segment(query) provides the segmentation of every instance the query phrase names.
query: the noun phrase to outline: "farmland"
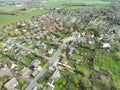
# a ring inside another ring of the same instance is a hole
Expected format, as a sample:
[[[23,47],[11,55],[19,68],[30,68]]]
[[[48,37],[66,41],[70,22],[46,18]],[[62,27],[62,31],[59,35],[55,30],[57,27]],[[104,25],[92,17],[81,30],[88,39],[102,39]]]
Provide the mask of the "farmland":
[[[41,6],[47,7],[45,6],[49,7],[50,6],[55,7],[59,7],[64,9],[65,7],[65,10],[74,10],[82,8],[87,8],[91,7],[93,5],[97,5],[96,8],[106,8],[105,4],[106,5],[110,4],[110,2],[103,1],[99,0],[95,0],[94,2],[91,2],[91,0],[84,0],[86,1],[80,0],[74,0],[76,1],[72,0],[48,0],[50,1],[35,4],[36,7],[43,7]],[[12,15],[0,14],[0,25],[4,25],[10,23],[15,22],[22,19],[29,18],[33,16],[37,16],[45,13],[49,11],[43,10],[36,10],[32,11],[34,10],[30,11],[28,10],[21,14],[21,13],[20,11],[20,15],[17,11],[18,15]],[[16,12],[18,8],[19,10],[20,8],[21,7],[7,6],[0,6],[0,11],[4,12],[8,12],[8,13],[15,10]],[[83,3],[81,4],[85,4],[88,6],[73,6],[75,5],[71,6],[67,6],[66,8],[65,4],[70,4],[68,3],[77,4],[75,3],[79,4]],[[16,0],[10,0],[13,1],[18,1]],[[101,5],[102,3],[102,7]],[[91,6],[89,6],[90,4]],[[6,1],[7,3],[7,0]]]
[[[22,15],[17,15],[19,16],[14,15],[10,15],[0,14],[0,25],[2,25],[10,23],[15,22],[22,19],[31,18],[32,16],[36,16],[44,14],[48,12],[47,10],[34,10],[36,11],[29,12]]]
[[[67,3],[65,4],[70,3],[83,3],[88,5],[99,4],[110,4],[110,2],[103,1],[99,0],[94,0],[94,2],[93,2],[90,0],[84,0],[86,1],[80,0],[50,0],[47,2],[36,4],[39,6],[43,5],[44,6],[56,6],[61,5]]]
[[[98,55],[96,65],[101,68],[109,71],[112,72],[112,73],[114,77],[115,82],[118,82],[120,78],[119,72],[120,70],[120,66],[119,68],[120,64],[114,57],[113,53],[109,53],[109,54],[105,56],[101,54],[98,52],[96,52],[96,55]]]
[[[0,6],[0,11],[10,11],[14,10],[19,9],[19,7],[9,6]]]
[[[5,73],[6,74],[0,73],[1,77],[0,77],[2,85],[1,84],[0,90],[7,87],[4,86],[11,80],[15,80],[18,84],[13,88],[18,89],[27,90],[31,90],[36,88],[40,90],[44,88],[44,90],[49,90],[46,88],[53,88],[53,90],[120,90],[120,47],[119,49],[120,43],[120,4],[112,3],[108,0],[47,0],[43,0],[43,2],[39,2],[39,0],[35,0],[30,2],[29,1],[24,3],[16,2],[18,0],[5,0],[5,3],[1,2],[0,11],[0,57],[0,72],[9,69],[11,74]],[[15,64],[16,67],[9,66],[8,63]]]

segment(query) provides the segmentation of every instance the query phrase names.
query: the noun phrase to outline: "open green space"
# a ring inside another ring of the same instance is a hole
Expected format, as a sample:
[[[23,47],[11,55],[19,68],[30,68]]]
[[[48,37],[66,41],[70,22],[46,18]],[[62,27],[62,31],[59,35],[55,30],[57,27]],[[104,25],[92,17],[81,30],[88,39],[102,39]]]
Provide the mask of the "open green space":
[[[89,8],[89,6],[69,6],[64,9],[66,10],[75,10],[83,8]]]
[[[36,11],[32,11],[21,15],[15,16],[17,15],[10,15],[0,14],[0,25],[3,25],[11,23],[18,21],[22,19],[31,18],[34,16],[38,16],[44,14],[48,12],[47,10],[34,10]]]
[[[56,82],[54,83],[55,89],[56,90],[61,90],[61,89],[60,85]]]
[[[114,59],[113,55],[110,54],[106,56],[102,55],[99,54],[101,53],[97,53],[98,55],[96,62],[96,65],[101,68],[106,70],[112,72],[113,76],[115,81],[120,81],[120,63],[116,60]]]
[[[95,5],[96,9],[111,9],[111,7],[107,5],[96,5],[96,7]]]
[[[88,68],[85,66],[83,66],[77,65],[76,68],[77,71],[83,74],[91,76],[89,75],[92,75],[92,70]]]
[[[20,0],[3,0],[6,2],[15,2]]]
[[[68,36],[63,32],[58,31],[57,33],[58,37],[65,38]]]
[[[71,66],[71,67],[75,67],[74,66],[75,61],[71,60],[69,60],[67,64]]]
[[[60,81],[64,86],[66,83],[66,78],[62,77],[59,79],[59,83]]]
[[[56,6],[61,5],[67,3],[65,4],[74,3],[79,4],[80,3],[81,4],[82,3],[90,5],[95,4],[110,4],[110,2],[108,2],[100,0],[93,0],[95,1],[87,0],[82,1],[84,0],[49,0],[49,1],[42,3],[37,4],[37,6]]]
[[[68,77],[66,77],[67,82],[66,83],[67,87],[65,87],[69,90],[77,90],[76,80],[78,80],[78,77],[74,77],[77,75],[74,73],[72,73],[66,70],[64,70],[64,74]],[[68,83],[69,83],[69,84],[68,85]]]
[[[20,89],[20,88],[26,83],[22,81],[18,81],[18,84],[16,88]]]
[[[49,79],[49,75],[48,72],[46,72],[43,77],[38,80],[38,83],[42,83],[47,81]]]
[[[82,1],[84,0],[48,0],[50,1],[39,3],[37,3],[37,6],[51,6],[55,7],[54,6],[58,7],[60,6],[61,8],[61,5],[66,4],[74,4],[72,5],[77,4],[87,4],[88,6],[69,6],[66,8],[64,9],[71,10],[75,10],[81,8],[89,8],[89,4],[90,5],[96,5],[96,7],[100,9],[100,8],[104,8],[100,6],[101,5],[106,5],[111,3],[109,2],[108,2],[100,0],[93,0],[95,1],[87,0]],[[22,19],[31,18],[32,16],[36,16],[47,13],[49,11],[45,10],[37,10],[33,11],[27,12],[25,14],[15,15],[10,15],[0,14],[0,25],[3,25],[18,21]],[[3,11],[11,11],[17,9],[18,9],[18,7],[8,6],[0,6],[0,10]],[[11,1],[18,1],[16,0],[8,0]],[[106,7],[104,6],[105,9]]]
[[[4,83],[6,82],[6,78],[8,77],[5,76],[1,78],[0,77],[0,82],[1,80],[3,84]]]
[[[93,6],[92,5],[84,5],[86,6],[78,5],[70,5],[72,6],[62,7],[63,9],[72,11],[85,8],[89,8]],[[105,5],[94,5],[95,8],[98,9],[111,9],[109,6]]]
[[[19,9],[19,7],[9,6],[0,6],[0,11],[10,11],[14,10]]]
[[[33,60],[29,58],[26,58],[24,61],[24,62],[26,65],[30,65]]]
[[[8,29],[3,31],[5,33],[12,32],[14,30],[11,28]]]
[[[84,60],[84,57],[80,55],[76,54],[73,54],[73,57],[78,60]]]

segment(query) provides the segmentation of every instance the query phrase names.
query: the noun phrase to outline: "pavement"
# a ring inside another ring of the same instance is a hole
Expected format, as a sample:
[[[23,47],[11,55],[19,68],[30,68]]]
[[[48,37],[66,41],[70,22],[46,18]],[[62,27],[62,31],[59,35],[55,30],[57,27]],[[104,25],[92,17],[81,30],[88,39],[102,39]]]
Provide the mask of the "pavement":
[[[62,43],[61,46],[57,50],[56,52],[52,58],[50,58],[46,56],[39,53],[40,53],[33,50],[23,46],[18,43],[12,42],[12,44],[15,44],[18,47],[35,54],[38,56],[42,57],[43,58],[47,59],[49,61],[45,68],[31,82],[27,87],[25,90],[33,90],[33,88],[36,86],[37,82],[48,71],[48,67],[51,66],[54,64],[54,62],[56,62],[58,59],[61,52],[63,50],[64,46],[66,46],[66,43],[73,40],[68,40],[68,41]],[[73,39],[74,40],[74,39]]]
[[[9,76],[13,76],[13,74],[14,73],[10,72],[10,70],[4,69],[0,69],[0,76],[8,75]]]
[[[21,48],[34,54],[43,58],[47,60],[50,60],[50,58],[38,52],[24,46],[19,44],[20,43],[12,43],[14,44],[19,48]]]
[[[35,86],[38,80],[48,71],[48,67],[52,65],[53,63],[57,61],[60,54],[66,43],[63,43],[58,49],[55,54],[48,63],[46,67],[44,67],[46,68],[42,70],[34,79],[28,86],[25,90],[32,90]]]

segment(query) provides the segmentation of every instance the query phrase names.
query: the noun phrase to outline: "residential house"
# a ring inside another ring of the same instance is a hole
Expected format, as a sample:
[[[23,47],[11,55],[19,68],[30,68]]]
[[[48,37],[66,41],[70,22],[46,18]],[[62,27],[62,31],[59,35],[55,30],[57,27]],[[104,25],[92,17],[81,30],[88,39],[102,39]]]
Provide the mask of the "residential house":
[[[64,55],[60,61],[60,63],[64,64],[68,61],[67,60],[66,54],[65,57]]]
[[[34,68],[39,66],[41,62],[39,61],[41,60],[36,60],[38,59],[34,60],[33,60],[31,64]]]
[[[52,78],[55,80],[59,78],[60,76],[59,70],[57,69],[56,69],[51,77]]]
[[[39,71],[38,70],[34,70],[36,71],[33,71],[32,76],[35,77],[38,75]]]
[[[42,49],[46,49],[47,47],[48,46],[44,43],[42,43],[41,46]]]
[[[103,48],[110,48],[112,46],[108,43],[103,43]]]
[[[8,58],[7,60],[3,60],[2,62],[2,66],[3,68],[12,69],[16,67],[16,64],[10,60]]]
[[[54,83],[54,79],[52,78],[50,78],[46,84],[46,85],[50,86]]]
[[[21,76],[25,76],[29,75],[31,71],[28,67],[24,67],[19,73]]]
[[[48,52],[48,54],[53,54],[54,50],[55,49],[49,49]]]
[[[74,70],[71,66],[67,65],[65,67],[66,71],[67,69],[68,71],[73,73],[74,71]]]
[[[41,90],[54,90],[54,85],[48,86],[49,85],[44,85],[43,89]]]
[[[72,40],[76,38],[73,36],[72,36],[64,39],[63,38],[63,42],[67,42]]]
[[[60,77],[59,70],[57,69],[53,72],[53,76],[52,74],[51,78],[49,78],[49,79],[45,85],[44,86],[43,90],[54,90],[54,84],[53,86],[54,81]]]
[[[18,81],[14,78],[13,78],[7,82],[4,86],[5,89],[10,90],[14,90],[14,88],[18,85]]]
[[[34,60],[31,64],[33,68],[34,72],[33,70],[32,76],[34,77],[38,75],[38,73],[43,69],[41,68],[43,67],[39,66],[41,62],[39,61],[41,60]]]

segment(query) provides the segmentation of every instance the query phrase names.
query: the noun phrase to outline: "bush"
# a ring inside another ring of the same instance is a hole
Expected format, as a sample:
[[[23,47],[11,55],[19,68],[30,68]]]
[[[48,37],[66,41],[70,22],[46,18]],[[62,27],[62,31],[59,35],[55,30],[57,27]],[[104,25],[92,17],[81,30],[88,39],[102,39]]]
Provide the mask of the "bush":
[[[92,85],[91,81],[86,77],[83,77],[81,81],[83,88],[90,88]]]
[[[115,54],[115,58],[118,60],[120,60],[120,52],[116,52]]]

